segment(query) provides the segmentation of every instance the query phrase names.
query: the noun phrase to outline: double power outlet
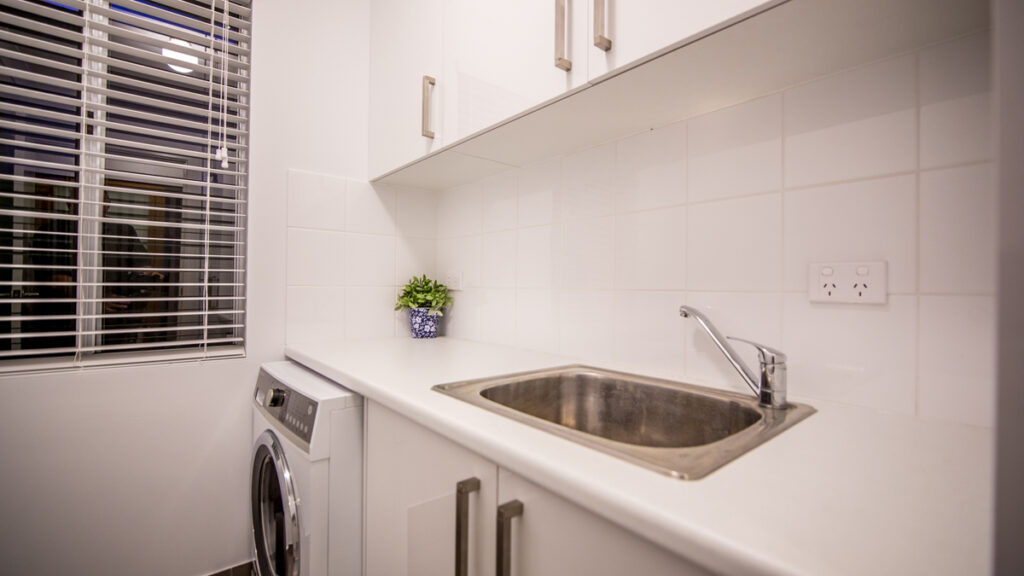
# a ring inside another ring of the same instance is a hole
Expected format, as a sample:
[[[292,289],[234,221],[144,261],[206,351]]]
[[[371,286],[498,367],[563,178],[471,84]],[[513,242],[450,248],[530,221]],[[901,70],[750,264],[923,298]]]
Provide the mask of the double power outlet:
[[[887,303],[887,263],[883,261],[867,262],[811,263],[809,271],[809,293],[811,302],[882,304]]]

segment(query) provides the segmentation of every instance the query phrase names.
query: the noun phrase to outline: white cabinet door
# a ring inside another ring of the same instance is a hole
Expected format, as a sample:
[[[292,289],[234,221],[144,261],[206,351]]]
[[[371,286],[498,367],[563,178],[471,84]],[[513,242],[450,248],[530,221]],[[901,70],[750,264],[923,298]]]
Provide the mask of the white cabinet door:
[[[587,82],[587,0],[445,0],[445,74],[446,79],[444,132],[455,137],[450,142],[492,125]],[[564,56],[572,65],[568,72],[555,66],[556,36],[556,10],[564,6],[565,22]]]
[[[585,0],[589,5],[589,33],[587,42],[589,58],[589,78],[594,79],[608,72],[761,5],[773,4],[773,0]],[[610,49],[605,51],[595,46],[595,36],[601,33],[610,41]],[[603,9],[603,31],[600,17]]]
[[[446,89],[443,73],[443,9],[442,0],[375,0],[370,3],[371,16],[370,44],[369,173],[372,178],[399,167],[441,147],[445,140],[440,114],[444,111],[441,102]],[[428,110],[427,128],[435,132],[434,139],[422,136],[423,98],[423,76],[433,77],[437,82],[427,90]]]
[[[499,505],[516,500],[522,503],[522,514],[509,521],[511,576],[563,576],[573,574],[585,574],[589,576],[619,576],[631,574],[649,576],[710,576],[710,572],[653,544],[570,502],[504,469],[499,469]]]
[[[497,469],[494,464],[374,402],[367,402],[366,429],[365,535],[366,539],[365,574],[376,576],[449,576],[454,573],[456,536],[457,483],[473,477],[479,479],[479,489],[467,494],[468,576],[492,575],[494,564],[495,512]]]

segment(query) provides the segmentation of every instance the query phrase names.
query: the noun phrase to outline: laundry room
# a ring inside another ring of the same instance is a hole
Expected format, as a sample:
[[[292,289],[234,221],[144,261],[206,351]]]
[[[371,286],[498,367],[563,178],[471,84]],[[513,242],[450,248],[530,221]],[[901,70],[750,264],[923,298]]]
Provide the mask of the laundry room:
[[[164,576],[663,575],[1021,574],[1024,570],[1023,465],[1024,308],[1015,297],[1024,247],[1021,165],[1024,99],[1024,9],[1011,0],[696,0],[528,0],[0,0],[0,519],[0,575]]]

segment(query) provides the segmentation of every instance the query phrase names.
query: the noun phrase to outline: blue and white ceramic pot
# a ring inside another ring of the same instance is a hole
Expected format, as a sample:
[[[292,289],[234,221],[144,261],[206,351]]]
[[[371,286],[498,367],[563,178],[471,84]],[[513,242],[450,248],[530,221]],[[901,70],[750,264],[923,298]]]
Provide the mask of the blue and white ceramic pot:
[[[439,315],[429,315],[429,308],[409,308],[412,334],[414,338],[435,338],[437,334]]]

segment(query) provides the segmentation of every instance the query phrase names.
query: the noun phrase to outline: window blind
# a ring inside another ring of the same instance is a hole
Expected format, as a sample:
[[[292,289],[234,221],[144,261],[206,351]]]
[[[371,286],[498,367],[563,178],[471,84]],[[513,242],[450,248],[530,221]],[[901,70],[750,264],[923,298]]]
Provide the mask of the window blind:
[[[108,363],[240,355],[244,351],[250,19],[249,0],[0,0],[0,303],[0,372]]]

